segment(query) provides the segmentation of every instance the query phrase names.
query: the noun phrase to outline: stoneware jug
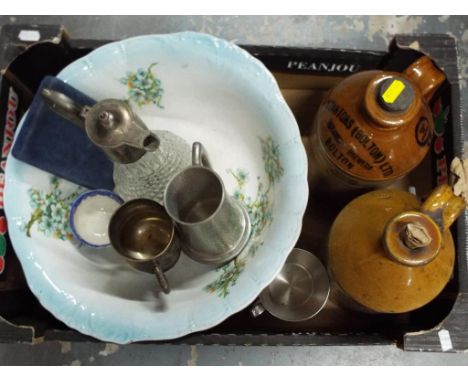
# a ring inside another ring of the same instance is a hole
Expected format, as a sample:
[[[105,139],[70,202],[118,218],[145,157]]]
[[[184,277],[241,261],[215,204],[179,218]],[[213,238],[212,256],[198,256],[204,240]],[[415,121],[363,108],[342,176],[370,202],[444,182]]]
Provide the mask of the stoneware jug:
[[[454,194],[450,186],[443,185],[436,188],[423,204],[413,194],[399,190],[385,189],[369,192],[353,200],[338,215],[332,226],[329,238],[327,266],[338,296],[345,302],[351,302],[351,306],[361,308],[366,311],[385,313],[401,313],[414,310],[430,302],[443,290],[452,275],[455,258],[455,251],[453,239],[449,227],[465,209],[465,200]]]
[[[428,104],[434,94],[444,81],[445,76],[428,57],[423,56],[412,64],[402,73],[373,70],[360,72],[346,78],[327,94],[319,107],[309,141],[309,179],[311,191],[341,194],[352,193],[357,190],[368,190],[386,186],[406,175],[420,163],[428,152],[434,128],[431,112]]]

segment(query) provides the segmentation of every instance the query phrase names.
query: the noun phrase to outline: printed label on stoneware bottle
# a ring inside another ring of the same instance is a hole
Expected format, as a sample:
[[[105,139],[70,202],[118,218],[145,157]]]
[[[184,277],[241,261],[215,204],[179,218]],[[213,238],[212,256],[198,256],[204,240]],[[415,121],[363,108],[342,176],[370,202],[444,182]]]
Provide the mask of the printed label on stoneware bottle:
[[[394,174],[394,170],[387,156],[379,146],[366,131],[359,126],[345,109],[333,100],[329,100],[324,103],[323,107],[332,113],[344,128],[338,128],[335,124],[334,120],[328,120],[325,124],[321,126],[321,138],[323,146],[326,150],[329,156],[336,165],[349,174],[356,174],[358,177],[379,180],[391,179]]]

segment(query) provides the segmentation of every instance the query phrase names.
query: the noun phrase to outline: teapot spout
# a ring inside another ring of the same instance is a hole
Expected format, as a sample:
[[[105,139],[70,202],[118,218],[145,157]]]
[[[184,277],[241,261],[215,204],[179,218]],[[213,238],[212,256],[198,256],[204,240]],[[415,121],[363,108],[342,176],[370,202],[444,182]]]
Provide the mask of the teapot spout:
[[[154,133],[150,133],[143,141],[143,148],[147,151],[154,151],[159,147],[160,141],[158,137]]]
[[[132,128],[128,129],[125,139],[125,143],[129,146],[151,152],[157,150],[160,144],[160,140],[157,135],[149,130],[144,123],[138,116],[134,114],[132,124]]]

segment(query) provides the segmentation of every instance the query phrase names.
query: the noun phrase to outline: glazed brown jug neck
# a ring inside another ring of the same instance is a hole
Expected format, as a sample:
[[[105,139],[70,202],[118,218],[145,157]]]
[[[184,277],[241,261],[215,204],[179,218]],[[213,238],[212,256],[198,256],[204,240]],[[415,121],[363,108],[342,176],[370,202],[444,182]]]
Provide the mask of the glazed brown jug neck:
[[[407,211],[399,214],[389,221],[385,229],[383,237],[383,244],[385,252],[389,258],[401,264],[409,266],[422,266],[432,261],[439,253],[441,247],[442,239],[441,231],[437,225],[433,220],[423,213],[418,211]]]
[[[383,73],[374,77],[368,85],[363,99],[364,109],[371,121],[370,126],[372,128],[384,129],[389,130],[406,124],[410,124],[413,119],[416,118],[422,106],[418,90],[409,82],[401,76],[391,74]]]
[[[367,113],[376,127],[394,127],[410,123],[410,121],[416,117],[423,103],[427,104],[433,96],[436,91],[444,81],[445,77],[442,72],[438,69],[428,57],[423,56],[412,64],[400,75],[388,73],[382,73],[374,77],[370,82],[366,90],[364,98],[364,108]]]

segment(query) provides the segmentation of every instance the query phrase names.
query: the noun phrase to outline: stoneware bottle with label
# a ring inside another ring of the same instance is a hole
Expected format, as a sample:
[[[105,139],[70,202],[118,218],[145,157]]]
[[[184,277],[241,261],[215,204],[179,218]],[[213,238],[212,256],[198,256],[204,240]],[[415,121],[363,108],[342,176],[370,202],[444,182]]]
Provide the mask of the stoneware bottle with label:
[[[367,193],[353,200],[342,210],[334,222],[329,237],[327,263],[335,294],[339,299],[360,310],[383,313],[401,313],[414,310],[430,302],[443,290],[452,275],[455,259],[455,251],[453,239],[449,227],[465,209],[465,200],[455,195],[449,185],[443,185],[436,188],[423,204],[411,193],[393,189],[382,189]]]
[[[309,178],[311,191],[321,193],[352,194],[354,191],[384,187],[401,178],[411,171],[423,160],[429,149],[434,127],[429,102],[436,91],[445,80],[445,76],[428,57],[423,56],[407,68],[403,73],[380,71],[366,71],[354,74],[346,78],[328,93],[322,102],[317,113],[309,142]]]

